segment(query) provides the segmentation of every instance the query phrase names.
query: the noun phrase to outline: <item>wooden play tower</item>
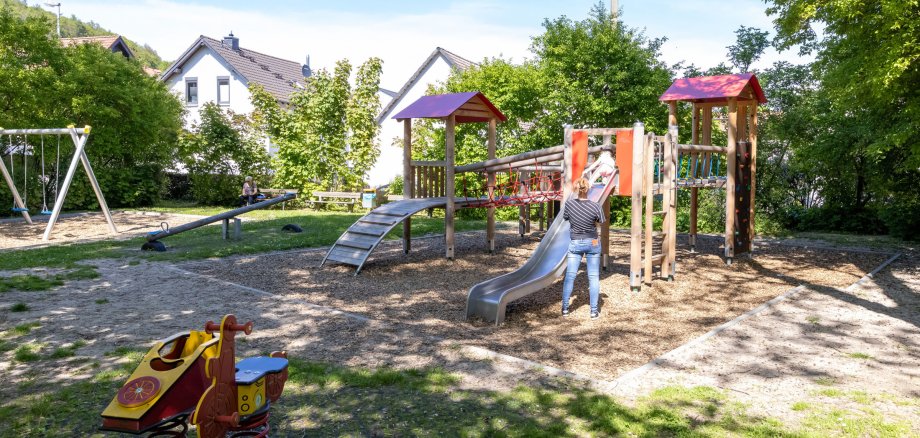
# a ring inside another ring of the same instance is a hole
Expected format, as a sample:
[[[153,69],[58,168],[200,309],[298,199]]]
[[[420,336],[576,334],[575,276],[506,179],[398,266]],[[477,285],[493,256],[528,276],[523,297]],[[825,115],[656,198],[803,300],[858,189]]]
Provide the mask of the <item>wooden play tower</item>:
[[[669,125],[675,132],[678,124],[678,102],[691,102],[691,145],[677,145],[677,162],[672,164],[678,167],[675,184],[679,188],[689,187],[691,191],[689,241],[691,250],[695,247],[697,232],[698,194],[699,188],[711,188],[722,187],[726,192],[724,257],[730,265],[734,257],[752,251],[752,240],[755,234],[754,205],[756,174],[757,128],[757,106],[767,101],[757,79],[752,73],[737,74],[677,79],[659,99],[669,106]],[[725,130],[727,141],[725,146],[712,146],[712,137],[714,121],[713,108],[721,108],[723,116],[721,128]],[[723,176],[721,166],[725,167]]]

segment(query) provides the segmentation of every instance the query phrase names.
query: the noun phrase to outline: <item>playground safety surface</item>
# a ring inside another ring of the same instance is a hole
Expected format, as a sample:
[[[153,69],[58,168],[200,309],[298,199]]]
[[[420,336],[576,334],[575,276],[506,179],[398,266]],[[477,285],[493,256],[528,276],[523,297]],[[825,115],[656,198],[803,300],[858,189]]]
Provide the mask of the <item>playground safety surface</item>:
[[[674,282],[656,280],[636,295],[627,288],[627,235],[614,232],[611,237],[612,265],[601,277],[601,319],[592,321],[588,319],[587,282],[583,272],[576,282],[572,316],[560,317],[561,280],[546,290],[510,304],[505,325],[497,327],[483,321],[465,321],[465,301],[468,288],[479,282],[512,270],[526,261],[540,240],[534,235],[522,239],[512,232],[499,233],[496,255],[486,254],[483,234],[468,234],[457,239],[457,260],[444,260],[441,239],[419,240],[408,257],[402,255],[400,242],[389,242],[381,247],[359,276],[353,277],[353,268],[345,266],[318,267],[324,253],[320,251],[248,257],[186,265],[188,270],[259,289],[283,297],[321,305],[385,322],[423,343],[425,339],[445,339],[460,345],[472,345],[599,379],[611,379],[654,358],[763,303],[800,284],[821,287],[846,287],[884,261],[888,255],[799,248],[780,245],[759,246],[752,260],[742,258],[729,268],[719,255],[721,238],[702,237],[695,254],[688,253],[685,242],[679,242],[678,275]],[[387,344],[389,333],[374,341],[375,332],[359,334],[370,344]],[[326,359],[342,362],[332,351]]]
[[[113,238],[106,221],[102,213],[65,214],[55,225],[49,242],[43,242],[42,238],[47,222],[47,216],[33,216],[34,225],[29,225],[20,218],[0,220],[0,249],[21,249],[65,242],[79,242],[109,239]],[[171,227],[190,222],[200,217],[188,215],[178,215],[148,212],[143,213],[135,212],[112,211],[113,219],[119,232],[114,238],[121,239],[132,238],[160,228],[162,222],[168,222]]]

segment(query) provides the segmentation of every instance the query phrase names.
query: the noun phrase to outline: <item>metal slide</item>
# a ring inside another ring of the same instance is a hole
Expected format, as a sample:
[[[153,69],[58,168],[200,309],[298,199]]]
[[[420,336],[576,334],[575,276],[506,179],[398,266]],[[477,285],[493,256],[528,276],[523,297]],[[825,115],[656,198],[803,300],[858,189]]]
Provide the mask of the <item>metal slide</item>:
[[[566,271],[566,256],[570,240],[570,223],[563,219],[564,201],[563,206],[532,256],[522,267],[510,273],[479,283],[469,290],[467,302],[467,318],[476,315],[500,325],[504,321],[506,305],[510,302],[546,288]],[[618,178],[612,176],[606,185],[596,184],[590,189],[588,197],[594,202],[603,203],[617,184]]]

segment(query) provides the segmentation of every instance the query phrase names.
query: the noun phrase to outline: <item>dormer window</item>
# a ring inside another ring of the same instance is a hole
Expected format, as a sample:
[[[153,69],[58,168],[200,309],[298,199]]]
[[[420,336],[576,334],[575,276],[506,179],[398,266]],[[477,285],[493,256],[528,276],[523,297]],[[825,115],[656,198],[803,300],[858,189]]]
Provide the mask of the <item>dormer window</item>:
[[[217,98],[218,104],[223,105],[229,105],[230,101],[230,81],[229,77],[217,77]]]
[[[198,103],[198,83],[197,78],[186,78],[185,84],[186,96],[186,104],[190,106],[196,106]]]

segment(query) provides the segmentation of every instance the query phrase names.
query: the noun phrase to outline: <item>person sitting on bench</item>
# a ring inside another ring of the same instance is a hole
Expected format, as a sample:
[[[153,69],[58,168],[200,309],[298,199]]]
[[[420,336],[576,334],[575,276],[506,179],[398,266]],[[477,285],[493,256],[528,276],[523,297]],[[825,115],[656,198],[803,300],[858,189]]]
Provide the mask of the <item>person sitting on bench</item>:
[[[241,203],[244,203],[246,205],[251,205],[254,201],[256,197],[258,192],[258,188],[256,184],[251,176],[246,176],[245,181],[242,188]]]

